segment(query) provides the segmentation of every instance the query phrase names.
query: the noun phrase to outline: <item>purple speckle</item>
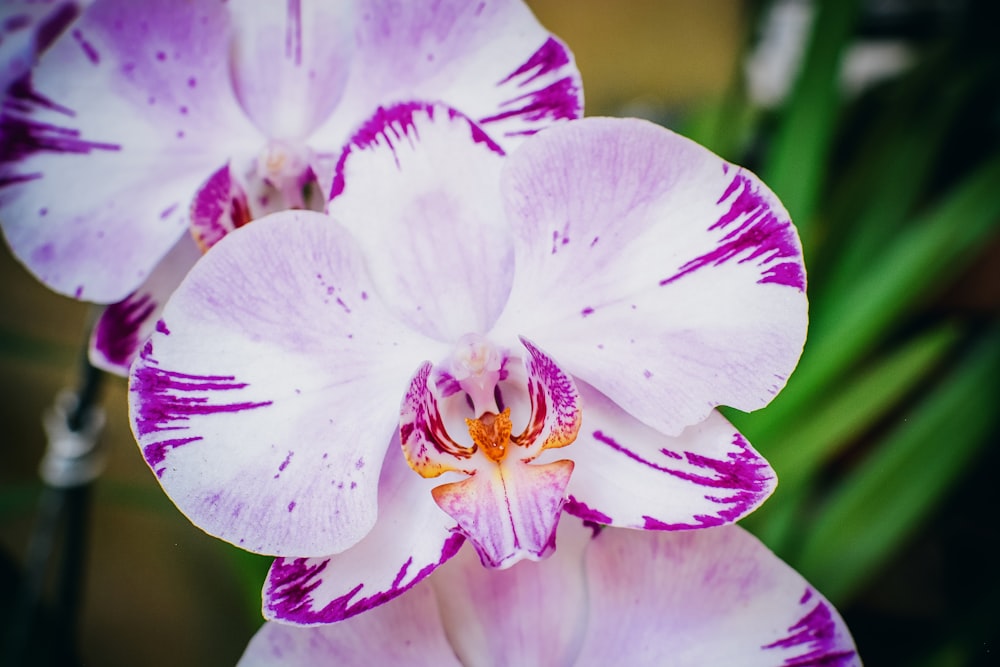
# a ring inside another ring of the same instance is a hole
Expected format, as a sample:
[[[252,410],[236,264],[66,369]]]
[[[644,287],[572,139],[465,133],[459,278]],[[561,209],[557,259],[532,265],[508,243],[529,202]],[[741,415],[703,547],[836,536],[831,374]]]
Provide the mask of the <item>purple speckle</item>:
[[[294,509],[296,505],[296,501],[291,501],[288,505],[287,509],[290,514]]]
[[[187,81],[187,85],[191,88],[195,88],[197,85],[197,80],[196,78],[192,76]]]
[[[364,468],[365,464],[364,458],[360,458],[355,462],[355,466],[356,470],[360,470]]]
[[[278,471],[282,472],[286,469],[290,462],[293,456],[294,452],[290,451],[287,454],[287,455],[283,461],[279,466]]]
[[[170,332],[163,319],[159,319],[155,326],[155,330],[159,333],[169,336]]]
[[[166,60],[166,53],[162,51],[157,51],[155,55],[156,59],[162,62]]]
[[[581,310],[581,316],[586,317],[590,315],[595,312],[593,307],[586,307]]]
[[[81,47],[88,59],[95,65],[99,64],[100,59],[98,53],[91,43],[85,40],[80,30],[77,29],[72,31],[72,36]]]
[[[41,218],[47,216],[48,212],[48,208],[44,207],[43,207],[39,209],[38,214]]]
[[[179,108],[179,112],[183,115],[187,115],[189,111],[188,107],[183,105],[182,104]]]
[[[177,208],[179,204],[175,202],[175,203],[169,206],[161,212],[159,216],[161,220],[169,217]]]
[[[75,290],[74,295],[75,299],[81,299],[83,295],[84,290],[84,286],[82,285],[78,285]]]
[[[644,369],[643,374],[644,378],[648,380],[652,378],[653,377],[653,373],[647,369]]]

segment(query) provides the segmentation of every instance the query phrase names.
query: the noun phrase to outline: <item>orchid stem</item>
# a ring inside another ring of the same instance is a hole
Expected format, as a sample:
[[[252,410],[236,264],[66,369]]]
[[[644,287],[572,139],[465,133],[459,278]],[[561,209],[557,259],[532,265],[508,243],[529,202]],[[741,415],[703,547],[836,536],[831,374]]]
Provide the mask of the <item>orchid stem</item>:
[[[35,525],[28,544],[25,569],[16,611],[9,629],[9,643],[2,663],[10,666],[47,664],[70,665],[79,664],[75,657],[77,615],[80,603],[87,543],[87,524],[92,485],[103,469],[105,456],[98,437],[103,426],[103,414],[97,405],[103,373],[88,363],[85,346],[80,384],[76,392],[61,392],[54,407],[46,412],[43,420],[49,443],[39,468],[44,485],[39,502]],[[48,572],[57,567],[54,583],[54,598],[47,606],[44,597]]]

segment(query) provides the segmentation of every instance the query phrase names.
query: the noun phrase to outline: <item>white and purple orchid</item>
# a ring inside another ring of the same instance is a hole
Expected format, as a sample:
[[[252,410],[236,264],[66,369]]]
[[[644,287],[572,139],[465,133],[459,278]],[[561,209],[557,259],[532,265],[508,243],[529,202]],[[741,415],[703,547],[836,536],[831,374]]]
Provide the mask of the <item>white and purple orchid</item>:
[[[522,564],[503,571],[485,570],[467,548],[407,595],[365,615],[341,623],[308,628],[268,622],[254,635],[238,667],[313,667],[317,665],[396,665],[445,667],[507,665],[595,666],[668,664],[674,667],[704,667],[708,665],[738,665],[742,667],[858,667],[861,663],[847,627],[831,604],[751,535],[735,525],[700,531],[652,534],[609,528],[594,533],[569,519],[560,526],[560,550],[550,559],[540,564]]]
[[[160,315],[163,303],[189,268],[222,234],[268,212],[291,208],[323,210],[337,156],[361,123],[380,107],[408,101],[443,101],[475,119],[506,150],[552,122],[578,117],[583,112],[580,79],[569,51],[540,25],[520,0],[393,2],[389,0],[293,0],[261,3],[250,0],[143,0],[96,0],[4,99],[0,124],[0,213],[4,233],[15,255],[41,280],[59,293],[98,303],[111,303],[94,330],[91,359],[99,367],[123,374]],[[11,77],[22,75],[26,58],[39,50],[34,42],[20,46],[5,38],[13,50]],[[26,36],[24,15],[8,16],[2,28]],[[82,3],[61,3],[71,9]]]
[[[501,568],[550,555],[562,511],[601,524],[664,531],[730,524],[754,509],[774,490],[774,471],[715,409],[720,404],[751,411],[768,403],[784,384],[800,356],[806,329],[805,279],[798,237],[779,202],[756,177],[663,128],[638,120],[590,119],[561,124],[535,135],[509,156],[467,117],[443,105],[405,104],[378,112],[338,158],[328,216],[310,211],[278,212],[228,235],[193,269],[170,301],[130,375],[132,426],[144,456],[172,500],[201,529],[250,551],[277,556],[265,586],[265,616],[299,624],[322,624],[353,616],[409,589],[471,541],[484,565]]]

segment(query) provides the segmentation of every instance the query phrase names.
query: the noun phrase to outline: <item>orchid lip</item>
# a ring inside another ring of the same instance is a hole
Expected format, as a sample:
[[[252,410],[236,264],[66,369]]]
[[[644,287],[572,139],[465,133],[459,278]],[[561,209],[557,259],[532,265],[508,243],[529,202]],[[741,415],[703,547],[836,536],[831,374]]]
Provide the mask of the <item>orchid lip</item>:
[[[508,356],[484,337],[471,335],[463,336],[437,376],[445,379],[432,383],[432,365],[426,362],[417,372],[402,403],[400,434],[401,445],[411,468],[423,477],[436,477],[447,472],[463,472],[468,478],[433,488],[432,495],[438,506],[458,522],[459,530],[472,540],[486,566],[505,567],[523,558],[539,559],[550,553],[574,463],[564,460],[539,466],[531,462],[546,448],[567,446],[575,440],[582,419],[579,397],[572,379],[541,351],[522,338],[527,353],[523,360],[528,381],[523,384],[512,379],[503,383],[507,397],[530,404],[530,414],[522,431],[513,436],[512,407],[497,408],[501,382],[500,377]],[[447,424],[454,412],[473,413],[463,419],[469,438],[453,436]]]

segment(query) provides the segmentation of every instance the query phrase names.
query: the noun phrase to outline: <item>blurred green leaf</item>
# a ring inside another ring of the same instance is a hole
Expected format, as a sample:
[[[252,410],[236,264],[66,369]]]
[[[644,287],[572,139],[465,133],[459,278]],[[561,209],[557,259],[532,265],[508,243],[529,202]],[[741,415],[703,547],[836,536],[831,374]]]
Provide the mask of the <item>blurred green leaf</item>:
[[[794,519],[807,499],[809,484],[821,468],[870,428],[890,409],[895,406],[920,383],[924,381],[930,370],[937,366],[958,339],[958,330],[951,326],[943,326],[917,337],[881,359],[868,370],[844,385],[818,405],[815,411],[801,415],[771,441],[755,443],[777,472],[779,483],[774,499],[745,520],[744,524],[780,555],[787,553],[790,534],[795,530]]]
[[[859,0],[821,0],[812,27],[809,44],[795,85],[784,109],[777,132],[761,174],[764,180],[777,193],[795,221],[808,251],[812,246],[812,220],[826,169],[840,107],[839,76],[842,53],[852,37],[860,5]]]
[[[964,267],[995,230],[1000,220],[1000,199],[995,192],[1000,179],[1000,161],[999,157],[986,164],[956,188],[935,208],[909,226],[871,262],[849,289],[835,299],[828,298],[813,305],[809,338],[802,360],[787,387],[767,409],[747,418],[736,417],[737,423],[759,442],[775,439],[787,423],[814,410],[813,402],[822,400],[830,385],[863,355],[869,352],[914,304],[926,299]]]
[[[897,551],[953,485],[981,449],[989,444],[987,434],[997,423],[996,408],[1000,399],[996,378],[1000,370],[1000,334],[993,330],[972,348],[957,367],[927,398],[911,409],[901,423],[831,494],[813,518],[794,565],[835,603],[846,601]]]

